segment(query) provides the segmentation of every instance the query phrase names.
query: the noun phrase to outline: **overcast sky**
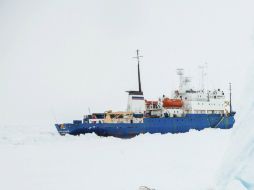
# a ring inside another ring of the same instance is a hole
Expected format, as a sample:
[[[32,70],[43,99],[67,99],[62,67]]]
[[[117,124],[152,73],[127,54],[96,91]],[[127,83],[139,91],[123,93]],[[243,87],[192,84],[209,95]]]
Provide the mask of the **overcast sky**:
[[[175,72],[177,68],[184,68],[187,74],[191,76],[195,87],[198,83],[198,66],[208,62],[208,88],[222,88],[227,91],[229,82],[233,82],[234,106],[236,110],[243,99],[242,90],[249,65],[254,63],[253,45],[254,33],[254,0],[248,0],[125,0],[93,0],[89,1],[83,0],[60,1],[48,0],[43,1],[27,0],[20,1],[0,0],[0,116],[1,124],[20,124],[24,125],[29,124],[51,125],[55,122],[70,122],[74,119],[81,119],[84,114],[88,113],[88,106],[93,113],[112,109],[116,111],[126,109],[127,103],[127,95],[126,90],[137,90],[137,67],[136,62],[133,58],[136,48],[140,49],[142,55],[141,68],[142,87],[146,98],[156,99],[163,94],[170,94],[177,86],[178,79]]]

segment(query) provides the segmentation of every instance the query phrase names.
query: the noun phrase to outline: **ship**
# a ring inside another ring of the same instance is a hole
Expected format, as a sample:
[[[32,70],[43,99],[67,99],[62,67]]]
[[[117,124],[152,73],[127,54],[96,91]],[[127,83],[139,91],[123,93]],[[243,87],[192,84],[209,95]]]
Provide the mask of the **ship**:
[[[151,133],[149,134],[185,133],[191,130],[197,130],[199,131],[207,128],[222,129],[228,129],[232,128],[235,122],[234,115],[235,117],[236,112],[232,110],[232,102],[231,83],[229,83],[229,102],[226,98],[224,91],[220,89],[206,90],[203,82],[199,90],[195,90],[190,87],[191,79],[185,76],[183,69],[177,69],[177,74],[179,77],[179,87],[169,96],[163,95],[159,98],[155,100],[146,100],[141,86],[140,67],[140,57],[138,49],[136,53],[138,76],[138,90],[132,90],[126,91],[128,94],[128,98],[127,109],[124,111],[119,111],[115,112],[110,110],[99,113],[93,113],[85,115],[82,120],[75,120],[71,123],[65,123],[55,124],[55,126],[60,135],[76,135],[94,133],[100,136],[106,137],[111,136],[121,138],[131,138],[141,134]],[[202,81],[204,77],[204,67],[201,67],[202,71]]]

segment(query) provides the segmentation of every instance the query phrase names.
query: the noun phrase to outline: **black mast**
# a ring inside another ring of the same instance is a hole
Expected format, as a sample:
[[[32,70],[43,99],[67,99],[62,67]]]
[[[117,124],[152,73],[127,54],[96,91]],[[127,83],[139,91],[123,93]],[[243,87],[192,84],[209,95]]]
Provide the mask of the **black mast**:
[[[137,54],[137,56],[133,58],[136,58],[138,62],[138,80],[139,92],[142,92],[141,84],[140,71],[140,67],[139,62],[140,64],[140,59],[138,58],[144,57],[139,55],[139,50],[136,50]]]
[[[141,84],[140,69],[140,59],[138,58],[144,57],[139,55],[139,50],[136,50],[137,55],[136,57],[132,57],[136,59],[137,59],[138,65],[138,84],[139,90],[137,91],[132,91],[134,90],[128,91],[126,91],[130,94],[128,95],[143,95]]]

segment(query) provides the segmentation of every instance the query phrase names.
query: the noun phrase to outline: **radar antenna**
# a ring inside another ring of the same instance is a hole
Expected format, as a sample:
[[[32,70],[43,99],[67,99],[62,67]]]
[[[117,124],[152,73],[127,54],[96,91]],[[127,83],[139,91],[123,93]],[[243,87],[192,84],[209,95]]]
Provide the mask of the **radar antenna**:
[[[205,90],[205,80],[206,74],[207,76],[206,70],[208,66],[207,62],[204,63],[206,64],[199,66],[199,68],[201,71],[200,87],[201,92],[202,91]]]
[[[179,77],[179,91],[182,91],[184,79],[184,69],[180,68],[177,69],[177,74]]]

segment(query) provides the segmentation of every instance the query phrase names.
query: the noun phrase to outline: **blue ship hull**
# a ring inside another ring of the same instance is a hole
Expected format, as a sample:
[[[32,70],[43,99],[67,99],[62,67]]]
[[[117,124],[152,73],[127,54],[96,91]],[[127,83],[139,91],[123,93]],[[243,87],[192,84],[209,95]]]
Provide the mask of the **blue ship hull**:
[[[62,124],[57,124],[55,125],[59,133],[62,135],[68,134],[73,135],[77,135],[89,133],[95,133],[100,136],[112,136],[122,138],[130,138],[136,136],[140,134],[151,133],[149,134],[159,133],[163,134],[170,133],[183,133],[187,132],[192,129],[198,130],[202,130],[206,128],[213,128],[228,129],[232,128],[235,122],[234,117],[235,113],[232,113],[228,115],[214,114],[188,114],[184,117],[166,118],[144,118],[144,123],[95,123],[97,124],[90,123],[86,123],[74,124],[70,123]]]

